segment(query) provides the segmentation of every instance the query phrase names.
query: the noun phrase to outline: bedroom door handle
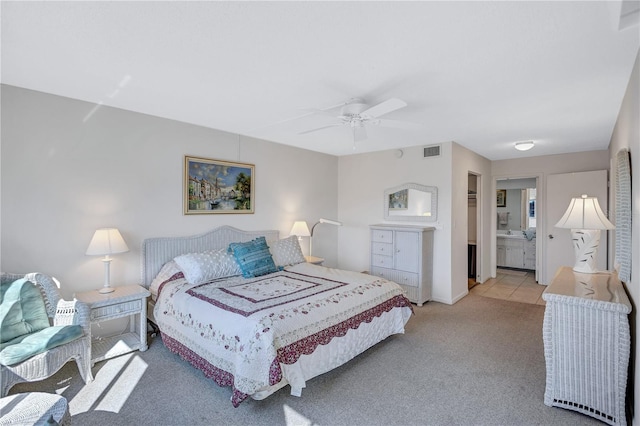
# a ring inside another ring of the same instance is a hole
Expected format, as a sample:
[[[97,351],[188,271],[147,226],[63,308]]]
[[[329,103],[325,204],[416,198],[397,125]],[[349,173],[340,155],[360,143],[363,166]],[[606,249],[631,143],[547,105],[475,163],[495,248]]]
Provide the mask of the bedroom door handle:
[[[554,238],[553,234],[549,234],[548,237],[549,239],[553,239]]]

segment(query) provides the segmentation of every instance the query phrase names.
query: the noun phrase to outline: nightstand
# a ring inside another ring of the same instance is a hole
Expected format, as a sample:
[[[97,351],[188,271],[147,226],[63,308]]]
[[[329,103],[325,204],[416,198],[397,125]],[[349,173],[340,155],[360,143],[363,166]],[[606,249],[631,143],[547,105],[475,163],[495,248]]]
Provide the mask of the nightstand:
[[[325,259],[317,257],[313,256],[305,256],[306,262],[309,263],[317,265],[322,265]]]
[[[92,363],[137,350],[143,351],[147,350],[146,331],[147,324],[146,315],[146,298],[151,294],[148,290],[138,285],[116,286],[114,293],[100,294],[97,290],[86,292],[80,292],[75,295],[76,299],[89,305],[91,309],[91,323],[97,323],[108,320],[129,316],[130,320],[129,332],[114,336],[92,339]],[[136,323],[136,316],[139,317]]]

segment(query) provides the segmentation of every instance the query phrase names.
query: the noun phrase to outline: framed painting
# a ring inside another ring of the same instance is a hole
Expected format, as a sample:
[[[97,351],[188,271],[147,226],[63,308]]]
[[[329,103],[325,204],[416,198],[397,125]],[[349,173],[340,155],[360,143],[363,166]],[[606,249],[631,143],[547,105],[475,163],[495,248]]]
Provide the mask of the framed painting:
[[[184,193],[183,198],[184,214],[241,214],[254,213],[254,204],[255,194],[254,187],[255,165],[204,158],[185,156],[184,169]]]
[[[497,190],[497,207],[506,207],[506,190]]]
[[[406,210],[408,207],[409,198],[408,200],[408,189],[403,189],[396,192],[389,194],[389,204],[388,206],[389,210]]]

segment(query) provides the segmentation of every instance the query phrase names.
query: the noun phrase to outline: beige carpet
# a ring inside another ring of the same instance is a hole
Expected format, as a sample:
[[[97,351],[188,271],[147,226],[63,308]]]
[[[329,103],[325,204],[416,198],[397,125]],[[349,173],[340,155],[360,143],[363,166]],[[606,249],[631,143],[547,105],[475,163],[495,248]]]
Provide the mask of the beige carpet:
[[[245,425],[471,425],[600,425],[599,421],[575,412],[544,406],[545,370],[542,337],[543,306],[518,303],[482,297],[470,294],[453,306],[432,302],[416,308],[404,335],[392,336],[341,367],[309,381],[300,398],[290,395],[288,386],[263,401],[246,400],[237,408],[232,408],[230,388],[220,388],[199,371],[167,350],[158,337],[151,342],[149,350],[126,355],[96,364],[93,370],[96,380],[88,385],[82,383],[74,363],[70,363],[53,377],[43,382],[16,385],[10,393],[35,391],[59,393],[69,399],[73,426],[92,425]]]

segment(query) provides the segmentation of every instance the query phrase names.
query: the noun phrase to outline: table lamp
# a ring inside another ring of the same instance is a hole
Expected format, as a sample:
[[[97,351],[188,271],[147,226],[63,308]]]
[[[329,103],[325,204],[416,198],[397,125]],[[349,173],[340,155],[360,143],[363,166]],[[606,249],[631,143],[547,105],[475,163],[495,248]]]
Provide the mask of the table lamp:
[[[306,221],[296,221],[293,226],[290,232],[290,235],[294,235],[298,237],[298,240],[301,247],[302,247],[302,238],[304,237],[308,237],[312,236],[307,225]]]
[[[596,262],[597,252],[600,240],[601,230],[615,229],[615,227],[607,218],[600,208],[597,198],[583,195],[579,198],[573,198],[570,203],[566,211],[555,227],[571,229],[574,251],[576,260],[573,269],[574,271],[584,273],[597,273]]]
[[[128,252],[129,250],[118,229],[114,228],[103,228],[95,231],[92,239],[86,252],[86,255],[104,255],[103,261],[104,265],[105,277],[104,286],[99,291],[100,293],[105,294],[113,292],[115,289],[110,286],[110,263],[112,259],[109,255],[114,254]]]

